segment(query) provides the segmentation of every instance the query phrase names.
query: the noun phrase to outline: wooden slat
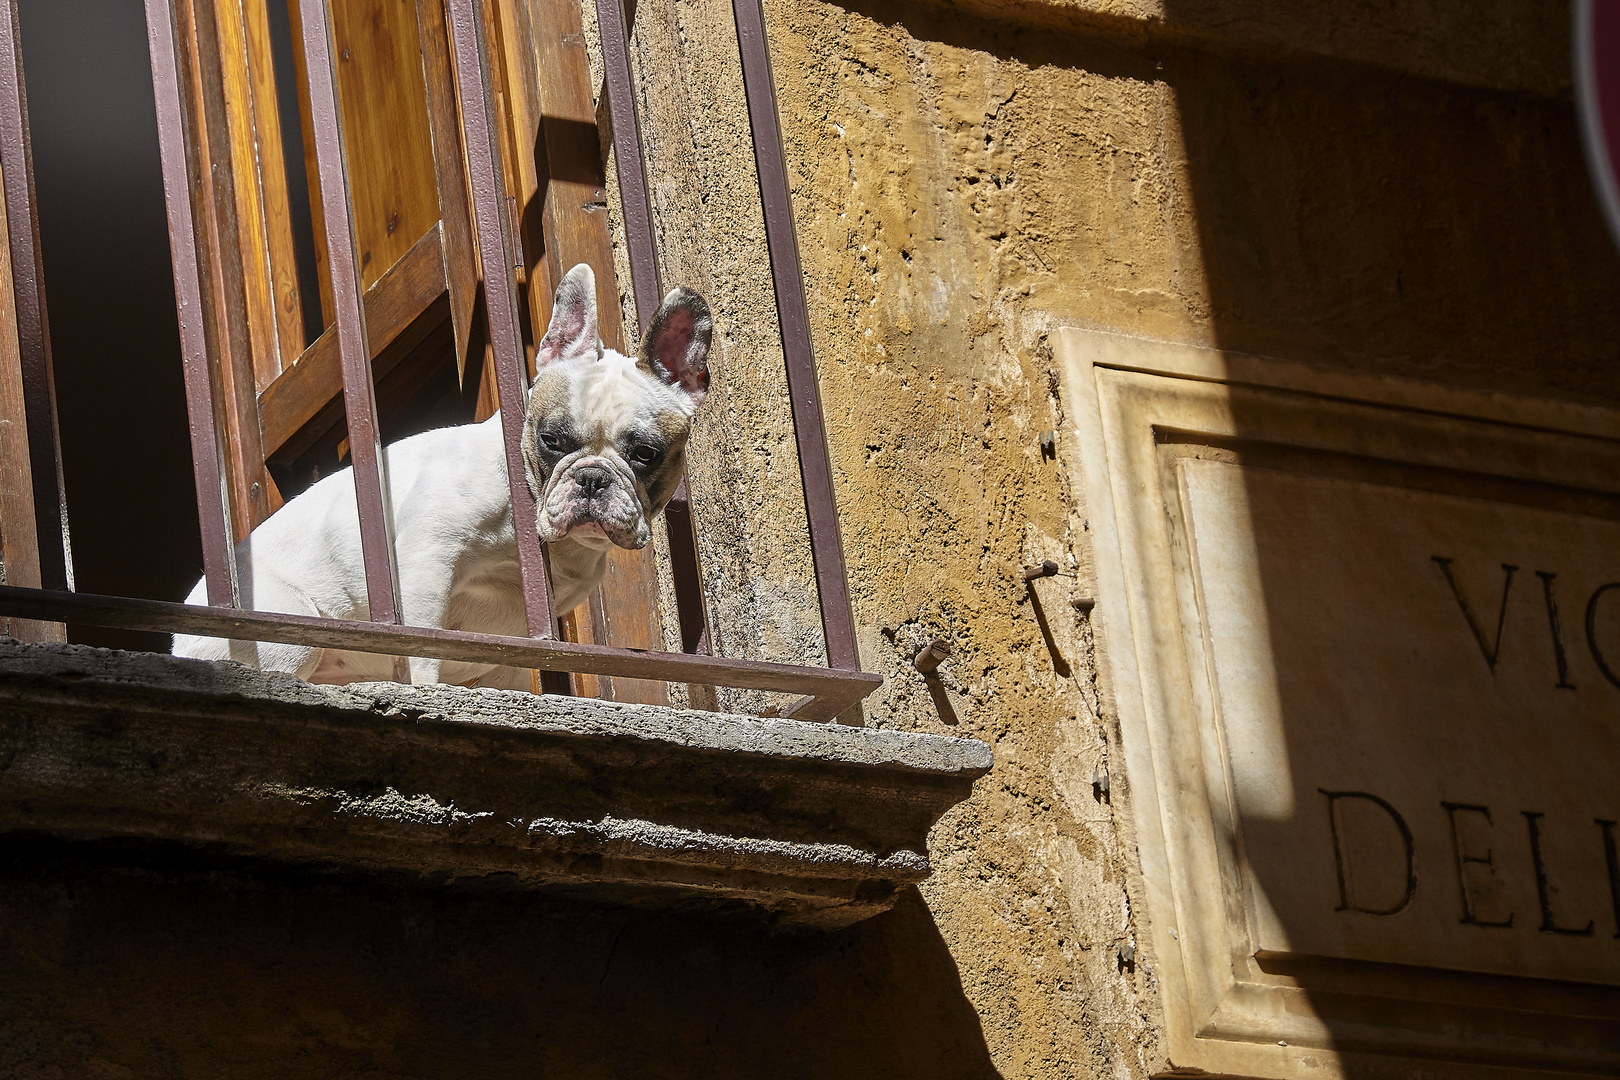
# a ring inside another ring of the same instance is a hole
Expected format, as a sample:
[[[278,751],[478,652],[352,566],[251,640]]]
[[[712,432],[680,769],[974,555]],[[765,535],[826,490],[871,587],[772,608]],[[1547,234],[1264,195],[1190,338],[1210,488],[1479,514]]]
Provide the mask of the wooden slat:
[[[498,137],[478,0],[448,0],[450,42],[455,58],[456,84],[466,142],[480,264],[483,271],[488,338],[494,355],[506,460],[527,629],[534,638],[551,638],[555,635],[556,615],[552,607],[549,573],[536,531],[528,523],[536,519],[535,499],[527,483],[521,444],[525,407],[525,366],[511,253],[514,249],[497,141]]]
[[[683,478],[666,509],[666,528],[671,574],[682,652],[709,655],[712,651],[703,596],[702,576],[687,481]],[[718,699],[712,688],[690,684],[688,690],[690,707],[718,711]]]
[[[535,63],[534,34],[527,0],[497,0],[505,63],[510,79],[507,89],[512,137],[516,148],[516,177],[508,180],[516,197],[528,316],[533,338],[539,340],[549,319],[551,299],[560,281],[554,259],[548,249],[546,212],[549,177],[548,152],[544,141],[540,73]],[[531,343],[531,372],[534,357]]]
[[[373,622],[390,624],[399,622],[399,588],[393,548],[390,492],[384,467],[364,313],[361,274],[338,94],[336,45],[322,0],[300,0],[302,36],[334,312],[344,390],[343,396],[353,471],[369,616]],[[394,676],[400,681],[409,681],[404,665],[396,661]]]
[[[272,47],[268,3],[285,4],[287,0],[238,0],[241,13],[258,162],[259,187],[263,208],[266,249],[276,333],[277,352],[273,364],[268,357],[255,356],[256,384],[261,391],[304,351],[306,340],[283,141],[282,123]],[[284,122],[291,123],[297,118],[287,117]]]
[[[349,173],[354,227],[362,284],[369,288],[440,216],[416,7],[407,0],[329,0],[346,163]]]
[[[246,62],[228,54],[241,51],[229,29],[223,32],[228,44],[223,50],[216,16],[230,7],[207,0],[183,0],[175,6],[189,105],[194,121],[190,131],[198,161],[206,163],[201,182],[193,187],[193,216],[206,250],[203,264],[204,316],[212,326],[209,353],[219,397],[217,403],[225,428],[225,452],[235,540],[243,539],[252,528],[269,516],[275,502],[273,484],[265,468],[255,398],[254,352],[258,349],[275,350],[273,328],[265,324],[269,314],[268,280],[253,279],[262,231],[253,224],[262,220],[256,198],[244,193],[256,187],[256,155],[250,138],[238,139],[233,129],[230,99],[239,97],[232,67]],[[260,339],[255,341],[254,321],[258,321]]]
[[[268,168],[262,156],[256,105],[255,80],[250,61],[247,24],[241,0],[218,0],[212,5],[223,110],[234,189],[237,229],[236,238],[241,254],[241,270],[255,390],[273,379],[282,366],[276,298],[271,278],[264,178],[260,171]]]
[[[508,198],[515,202],[516,269],[528,330],[525,346],[528,375],[534,377],[535,343],[544,332],[551,298],[560,279],[547,256],[540,171],[536,156],[544,157],[543,146],[538,145],[539,101],[534,65],[525,61],[529,33],[524,4],[510,0],[494,0],[485,25],[492,21],[499,29],[507,137],[519,151],[502,157]],[[479,394],[476,404],[476,417],[480,422],[498,411],[493,351],[486,347]],[[590,640],[587,627],[584,637],[572,637],[568,640]],[[576,695],[585,692],[576,686]],[[594,681],[590,696],[595,696]]]
[[[537,84],[529,63],[528,27],[523,4],[517,0],[492,0],[490,17],[497,36],[501,65],[504,109],[503,124],[505,139],[510,148],[511,171],[507,173],[508,192],[516,217],[515,228],[519,243],[516,267],[520,283],[528,284],[530,267],[540,258],[538,250],[531,252],[529,248],[543,242],[539,220],[542,204],[539,200],[539,178],[534,149],[539,120],[534,111],[538,106]],[[549,295],[555,288],[549,277],[538,285],[543,295]]]
[[[654,648],[662,646],[662,638],[656,558],[654,549],[649,545],[639,550],[614,549],[609,556],[607,571],[598,590],[599,615],[604,644],[626,648]],[[668,704],[667,692],[661,685],[622,685],[615,682],[609,689],[610,700],[661,705]]]
[[[35,588],[40,586],[39,549],[28,441],[28,428],[22,376],[22,362],[9,243],[0,243],[0,552],[7,584]],[[65,627],[59,623],[44,623],[23,619],[11,619],[5,632],[22,641],[65,641]],[[7,220],[3,186],[0,184],[0,237],[6,235]]]
[[[882,676],[860,672],[661,652],[627,650],[552,640],[476,634],[429,628],[348,622],[276,613],[234,611],[140,599],[64,593],[0,586],[0,614],[132,629],[384,653],[399,651],[415,656],[552,671],[578,671],[623,678],[693,682],[775,692],[813,695],[792,710],[795,718],[825,720],[836,716],[882,685]]]
[[[204,562],[204,576],[209,605],[232,608],[237,602],[229,500],[222,449],[218,438],[210,353],[212,332],[205,304],[204,274],[209,247],[200,233],[192,193],[205,183],[205,168],[198,156],[197,119],[189,113],[174,0],[145,0],[169,235]]]
[[[63,484],[52,359],[32,169],[31,145],[16,0],[0,0],[0,174],[8,210],[5,241],[9,247],[20,369],[27,458],[35,514],[29,525],[35,529],[35,565],[44,588],[72,588],[72,570],[68,557],[68,519]]]
[[[479,7],[483,25],[484,57],[488,71],[495,141],[498,148],[505,195],[505,208],[510,241],[509,256],[514,279],[520,288],[525,279],[521,249],[521,239],[518,234],[517,193],[521,190],[515,162],[516,152],[514,141],[508,77],[499,21],[496,10],[500,0],[481,0]]]
[[[298,455],[305,447],[294,442],[310,421],[341,396],[343,386],[336,327],[330,327],[258,397],[258,405],[266,455],[272,459]],[[420,237],[408,252],[365,293],[365,321],[373,360],[446,291],[440,227],[436,224]]]
[[[315,152],[314,131],[308,89],[309,84],[305,53],[300,44],[304,39],[302,9],[298,0],[272,0],[286,3],[288,14],[299,106],[299,121],[311,218],[312,238],[323,328],[331,328],[334,322],[333,302],[326,247],[326,233],[323,207],[319,194],[319,172]]]
[[[27,420],[23,390],[21,350],[17,330],[17,315],[9,244],[0,243],[0,540],[6,583],[37,589],[40,585],[39,553],[27,433]],[[6,223],[3,185],[0,188],[0,232]]]
[[[552,282],[557,282],[577,262],[587,262],[597,271],[599,330],[607,345],[624,350],[635,346],[623,336],[607,218],[606,185],[583,25],[577,5],[546,0],[525,0],[530,28],[537,102],[532,110],[541,127],[533,136],[543,152],[546,175],[543,214],[543,247]],[[531,315],[537,339],[550,319],[551,291],[530,290]]]
[[[701,573],[687,485],[684,478],[666,509],[667,532],[673,571],[673,586],[676,593],[682,648],[686,652],[707,653],[711,651],[701,591]]]
[[[473,313],[477,297],[478,275],[452,67],[442,0],[416,0],[424,85],[442,235],[442,258],[452,320],[458,377],[465,378]]]
[[[532,137],[543,153],[546,173],[542,222],[548,276],[555,282],[574,264],[584,261],[597,269],[600,332],[605,342],[632,354],[638,345],[633,329],[622,326],[607,213],[606,184],[586,42],[578,5],[547,0],[522,0],[533,50],[534,116],[540,117],[540,128]],[[663,639],[655,555],[650,546],[639,551],[614,550],[604,582],[590,601],[600,637],[607,644],[631,648],[660,648]],[[603,693],[618,700],[667,705],[667,695],[663,685],[626,683],[606,686]],[[539,290],[531,273],[530,306],[537,337],[549,321],[551,294]]]
[[[352,132],[345,159],[356,200],[352,215],[363,284],[372,286],[440,215],[433,146],[416,8],[404,0],[381,4],[368,0],[331,0],[330,14],[334,30],[337,90],[345,132]],[[302,49],[294,48],[306,172],[311,193],[319,190],[319,172],[309,94],[309,75]],[[334,317],[323,205],[318,197],[310,199],[324,323],[329,328]],[[304,40],[302,0],[291,0],[288,5],[294,42]]]
[[[559,616],[558,622],[561,640],[575,643],[598,644],[600,636],[592,625],[592,616],[588,606],[583,604]],[[581,673],[572,673],[569,693],[575,697],[597,698],[602,697],[609,680],[599,676]]]
[[[650,200],[642,153],[642,144],[628,55],[628,28],[624,0],[596,0],[604,71],[604,83],[609,103],[614,154],[635,307],[642,329],[649,325],[659,307],[663,292],[652,229]]]

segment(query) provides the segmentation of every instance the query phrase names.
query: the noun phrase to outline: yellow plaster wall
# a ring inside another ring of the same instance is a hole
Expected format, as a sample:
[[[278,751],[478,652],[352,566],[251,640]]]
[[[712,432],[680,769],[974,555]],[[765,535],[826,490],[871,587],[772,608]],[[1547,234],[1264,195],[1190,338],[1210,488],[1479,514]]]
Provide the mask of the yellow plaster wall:
[[[1139,933],[1138,876],[1114,722],[1099,702],[1090,626],[1068,603],[1087,589],[1087,521],[1062,461],[1042,454],[1039,434],[1064,424],[1048,338],[1057,325],[1076,325],[1265,354],[1311,363],[1573,399],[1620,402],[1620,268],[1587,186],[1569,98],[1566,9],[1520,1],[1302,5],[1258,0],[1064,3],[769,0],[767,14],[863,664],[889,680],[868,702],[867,723],[970,735],[995,746],[997,768],[934,833],[935,876],[922,890],[1002,1076],[1137,1077],[1167,1067],[1158,1045],[1153,956],[1120,961]],[[714,301],[720,333],[716,388],[695,440],[694,485],[713,620],[729,654],[817,661],[819,639],[729,3],[642,0],[636,42],[666,279],[696,286]],[[909,657],[937,634],[955,647],[932,688],[909,665]],[[1053,557],[1066,575],[1025,587],[1020,566]]]

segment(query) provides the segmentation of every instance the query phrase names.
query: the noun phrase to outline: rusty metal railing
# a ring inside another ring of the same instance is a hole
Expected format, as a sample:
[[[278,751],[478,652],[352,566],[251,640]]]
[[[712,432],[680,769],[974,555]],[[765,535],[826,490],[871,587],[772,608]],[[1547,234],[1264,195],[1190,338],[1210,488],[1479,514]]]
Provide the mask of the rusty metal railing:
[[[516,529],[528,638],[400,625],[385,459],[381,449],[334,62],[333,32],[325,0],[298,0],[304,57],[370,617],[369,624],[245,610],[238,605],[224,449],[220,438],[201,251],[207,240],[196,219],[192,193],[208,180],[185,94],[185,69],[177,35],[177,0],[145,0],[203,551],[207,607],[72,593],[64,511],[60,541],[46,511],[63,503],[28,153],[25,101],[13,0],[0,0],[0,155],[9,230],[8,254],[21,354],[10,366],[21,375],[22,401],[11,403],[0,380],[0,413],[10,407],[29,435],[22,473],[8,459],[0,485],[8,582],[0,588],[0,614],[27,619],[368,651],[396,656],[395,678],[408,680],[407,655],[536,669],[802,694],[783,714],[825,720],[846,712],[882,681],[859,670],[760,0],[734,0],[829,666],[821,668],[704,656],[695,554],[689,542],[672,544],[684,653],[664,653],[558,641],[544,553],[534,529]],[[445,0],[478,243],[515,522],[532,522],[536,516],[520,453],[526,368],[520,325],[511,217],[507,205],[481,0]],[[636,309],[645,324],[662,295],[630,68],[623,0],[596,0]],[[13,566],[13,537],[35,539],[36,553]]]
[[[16,0],[0,0],[0,177],[5,209],[4,306],[16,332],[6,337],[7,353],[15,339],[15,353],[4,357],[4,383],[0,387],[0,504],[7,582],[55,590],[72,589],[71,567],[42,261],[40,250]],[[60,631],[47,625],[13,629],[20,636],[60,639]]]

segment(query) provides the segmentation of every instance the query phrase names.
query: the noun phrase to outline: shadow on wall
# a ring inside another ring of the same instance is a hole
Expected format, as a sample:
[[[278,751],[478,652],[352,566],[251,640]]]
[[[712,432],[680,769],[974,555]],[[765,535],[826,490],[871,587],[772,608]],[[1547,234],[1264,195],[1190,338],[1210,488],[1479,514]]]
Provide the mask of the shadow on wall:
[[[917,892],[909,889],[892,912],[834,934],[772,934],[750,917],[720,918],[587,906],[472,882],[438,885],[199,861],[195,850],[64,843],[9,835],[0,841],[0,962],[9,975],[0,1008],[0,1075],[126,1076],[495,1078],[500,1077],[636,1078],[881,1077],[887,1080],[996,1080],[977,1017],[963,995],[957,970]]]
[[[1041,23],[974,15],[992,4],[945,7],[909,0],[851,0],[842,6],[922,40],[987,54],[1032,69],[1054,67],[1169,87],[1174,90],[1209,297],[1211,345],[1296,361],[1620,406],[1620,268],[1592,193],[1567,88],[1557,97],[1446,83],[1366,63],[1265,45],[1265,41],[1336,42],[1356,17],[1335,5],[1288,5],[1265,0],[1167,0],[1162,22],[1030,5],[1020,13]],[[1501,34],[1532,37],[1535,50],[1567,50],[1568,13],[1564,6],[1504,3],[1495,24],[1464,4],[1438,33],[1472,34],[1516,62],[1521,50],[1501,46]],[[1385,27],[1430,62],[1417,29]],[[1531,72],[1525,81],[1546,82],[1555,76]],[[1377,56],[1376,40],[1361,51]]]
[[[1620,405],[1620,267],[1591,189],[1567,87],[1560,97],[1460,85],[1322,56],[1205,57],[1165,55],[1162,77],[1175,88],[1217,347],[1297,361],[1518,393]],[[1462,3],[1447,24],[1411,29],[1455,38],[1519,32],[1555,63],[1568,54],[1569,16],[1563,5],[1500,4],[1487,17]],[[1277,5],[1225,0],[1166,0],[1166,21],[1207,23],[1231,7],[1264,9],[1281,37],[1327,41],[1340,14],[1332,5]]]
[[[1347,982],[1260,966],[1268,974],[1302,974],[1312,1011],[1340,1018],[1329,1045],[1434,1020],[1411,1002],[1455,992],[1438,973],[1464,966],[1468,993],[1518,1002],[1533,986],[1548,1014],[1578,1014],[1592,1002],[1573,981],[1580,950],[1620,950],[1620,889],[1609,895],[1603,843],[1615,818],[1613,705],[1594,696],[1617,692],[1591,664],[1569,678],[1595,704],[1579,706],[1550,647],[1539,572],[1561,571],[1570,654],[1585,647],[1580,620],[1587,598],[1620,570],[1597,567],[1615,547],[1558,540],[1569,560],[1456,509],[1464,497],[1583,514],[1580,536],[1598,535],[1620,517],[1617,502],[1516,491],[1460,469],[1426,474],[1364,460],[1302,463],[1257,446],[1267,420],[1239,406],[1225,460],[1314,475],[1305,485],[1235,481],[1255,520],[1231,520],[1213,545],[1252,543],[1258,588],[1242,614],[1271,633],[1276,653],[1252,658],[1285,672],[1276,689],[1278,768],[1268,779],[1285,814],[1243,813],[1240,832],[1280,943],[1370,961]],[[1572,106],[1556,71],[1570,26],[1564,5],[1296,5],[1264,0],[1166,0],[1162,23],[1025,4],[1022,17],[1052,21],[1014,25],[983,1],[950,8],[909,0],[853,0],[845,5],[921,40],[999,57],[1009,70],[1051,67],[1170,87],[1177,101],[1165,152],[1188,193],[1207,292],[1208,316],[1192,330],[1217,347],[1334,369],[1587,403],[1620,404],[1620,266],[1589,184]],[[1410,809],[1420,872],[1414,887],[1436,930],[1400,960],[1401,935],[1377,924],[1408,889],[1400,837],[1373,801],[1340,795],[1342,840],[1367,843],[1374,829],[1394,856],[1391,880],[1336,878],[1325,790],[1379,793]],[[1387,682],[1320,646],[1322,625],[1342,620],[1383,649],[1420,638],[1422,664]],[[1499,673],[1489,637],[1474,640],[1435,557],[1471,557],[1465,588],[1481,618],[1497,613],[1508,563],[1520,568]],[[1382,566],[1332,558],[1386,522],[1345,511],[1381,502],[1408,507],[1409,544]],[[1537,1068],[1559,1047],[1527,1007],[1513,1028],[1491,1033]],[[1585,748],[1594,748],[1562,782],[1503,794]],[[1467,519],[1477,525],[1471,550],[1426,544]],[[1415,611],[1432,597],[1442,632],[1421,640],[1428,624],[1391,625]],[[1351,1078],[1410,1072],[1360,1056],[1344,1065]],[[1562,786],[1589,798],[1579,813],[1548,813]],[[1510,663],[1535,661],[1518,688],[1471,708],[1508,682]],[[1373,425],[1384,455],[1405,453],[1393,425]],[[1612,1047],[1613,1035],[1594,1020],[1587,1041]],[[1494,1053],[1450,1044],[1439,1054]],[[1486,88],[1486,82],[1533,86],[1535,91]],[[1372,991],[1348,1004],[1347,985]],[[1119,121],[1097,110],[1098,130]],[[1553,455],[1522,466],[1545,471]],[[1500,973],[1553,975],[1509,981]],[[1454,847],[1447,813],[1460,822]],[[1363,59],[1325,55],[1328,46]]]
[[[1268,792],[1238,811],[1248,867],[1278,926],[1260,969],[1299,978],[1342,1050],[1375,1048],[1367,1033],[1426,1023],[1398,1000],[1537,999],[1550,1017],[1497,1019],[1483,1060],[1541,1065],[1560,1053],[1614,1046],[1613,1039],[1556,1016],[1586,1013],[1597,990],[1555,977],[1585,978],[1620,956],[1596,819],[1616,816],[1614,773],[1595,763],[1619,752],[1598,673],[1585,669],[1581,694],[1559,691],[1535,570],[1560,571],[1573,623],[1591,586],[1575,575],[1599,571],[1620,503],[1493,481],[1485,471],[1443,474],[1344,455],[1294,456],[1264,444],[1277,406],[1234,401],[1240,488],[1260,591],[1254,617],[1269,626],[1282,760]],[[1620,406],[1620,268],[1588,179],[1570,99],[1435,80],[1342,59],[1249,54],[1221,57],[1165,55],[1163,78],[1175,88],[1216,347],[1327,367],[1523,395]],[[1528,53],[1562,59],[1570,20],[1564,5],[1503,5],[1427,12],[1443,49],[1519,18]],[[1332,6],[1166,0],[1167,22],[1208,23],[1236,8],[1266,13],[1285,39],[1331,41]],[[1503,563],[1526,567],[1494,657],[1485,659],[1435,557],[1452,557],[1476,612],[1498,612]],[[1409,451],[1391,418],[1376,451],[1397,460]],[[1347,1060],[1347,1077],[1386,1075],[1370,1055]],[[1577,926],[1595,918],[1600,937],[1573,939],[1553,925]],[[1282,819],[1263,813],[1269,799],[1293,807]],[[1302,952],[1370,962],[1300,960]],[[1551,459],[1522,462],[1534,474]],[[1579,962],[1583,949],[1608,959]]]

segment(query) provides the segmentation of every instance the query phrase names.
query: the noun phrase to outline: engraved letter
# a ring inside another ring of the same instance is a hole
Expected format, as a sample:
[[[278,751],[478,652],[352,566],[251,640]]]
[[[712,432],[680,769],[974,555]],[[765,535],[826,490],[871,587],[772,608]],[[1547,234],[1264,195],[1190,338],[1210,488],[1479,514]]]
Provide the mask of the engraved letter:
[[[1615,833],[1616,821],[1595,819],[1603,834],[1604,849],[1612,904],[1615,912],[1616,926],[1615,938],[1620,939],[1620,852],[1617,848]]]
[[[1558,677],[1555,688],[1576,690],[1575,684],[1569,682],[1567,660],[1561,637],[1561,629],[1553,584],[1556,574],[1537,570],[1536,575],[1542,580]]]
[[[1555,924],[1550,902],[1550,889],[1544,863],[1540,840],[1539,820],[1546,815],[1539,812],[1521,811],[1528,823],[1530,843],[1542,920],[1539,930],[1543,932],[1581,936],[1592,936],[1594,929],[1594,922],[1590,920],[1584,929],[1579,929],[1560,927]]]
[[[1350,911],[1381,916],[1395,915],[1402,911],[1413,901],[1417,888],[1417,878],[1415,870],[1415,851],[1412,833],[1403,818],[1390,803],[1370,793],[1318,789],[1328,799],[1330,833],[1332,838],[1340,901],[1334,911]],[[1371,802],[1386,812],[1398,830],[1404,845],[1405,857],[1405,891],[1399,901],[1386,909],[1376,909],[1359,906],[1351,901],[1346,857],[1341,841],[1336,805],[1339,800],[1347,798],[1361,799]]]
[[[1591,653],[1601,673],[1616,687],[1620,687],[1620,679],[1607,663],[1599,648],[1596,637],[1597,609],[1600,598],[1609,590],[1620,589],[1620,582],[1612,582],[1599,587],[1592,595],[1587,605],[1585,623],[1587,639]]]
[[[1440,567],[1456,599],[1468,625],[1493,675],[1499,655],[1506,609],[1512,580],[1518,566],[1502,564],[1505,575],[1494,642],[1488,646],[1485,634],[1455,580],[1451,568],[1454,559],[1440,556],[1432,556],[1433,561]]]
[[[1493,866],[1492,852],[1488,849],[1482,857],[1465,853],[1457,826],[1457,815],[1459,811],[1482,814],[1489,825],[1491,820],[1489,809],[1485,806],[1444,802],[1440,804],[1448,811],[1456,859],[1458,881],[1463,911],[1462,924],[1499,928],[1511,928],[1514,916],[1511,912],[1504,921],[1487,921],[1479,919],[1474,908],[1474,898],[1468,886],[1466,871],[1467,864],[1475,863]]]

